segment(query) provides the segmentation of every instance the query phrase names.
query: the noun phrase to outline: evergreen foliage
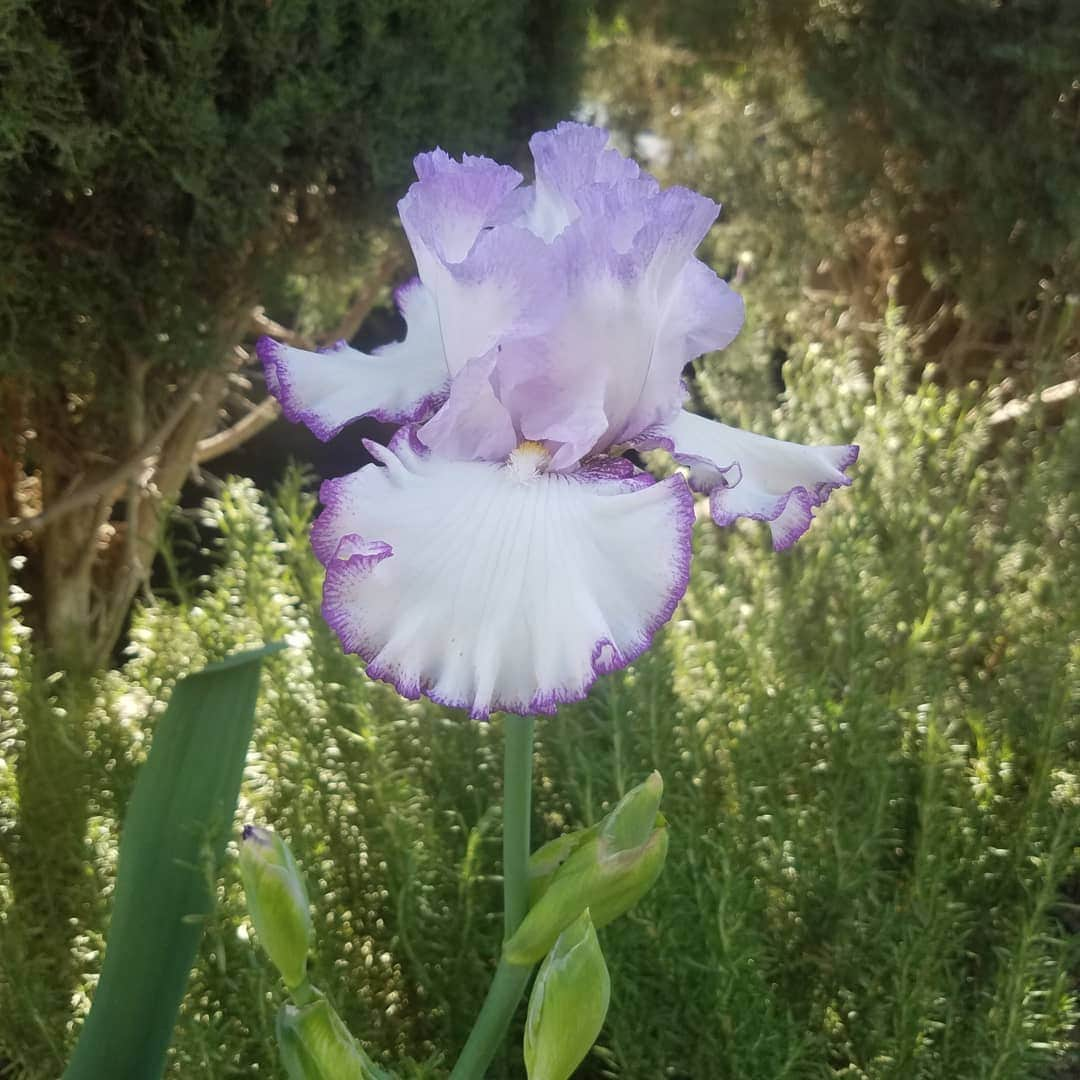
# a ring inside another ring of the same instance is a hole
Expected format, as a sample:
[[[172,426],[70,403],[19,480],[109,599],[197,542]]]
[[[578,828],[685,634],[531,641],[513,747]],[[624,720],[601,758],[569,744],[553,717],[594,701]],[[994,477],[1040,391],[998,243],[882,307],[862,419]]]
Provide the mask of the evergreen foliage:
[[[410,178],[412,155],[439,142],[451,151],[506,153],[534,124],[565,108],[573,92],[574,5],[556,0],[537,5],[499,0],[247,0],[139,5],[13,1],[0,16],[0,248],[5,254],[0,295],[0,373],[63,386],[68,409],[81,409],[126,378],[125,355],[153,360],[164,372],[221,361],[222,323],[235,316],[239,304],[278,295],[291,271],[307,257],[325,262],[356,251],[366,223],[384,219]]]
[[[660,72],[652,92],[675,103],[714,76],[740,107],[725,116],[720,147],[698,146],[694,157],[732,157],[719,168],[757,173],[758,194],[741,183],[724,191],[737,214],[741,199],[772,220],[771,232],[790,258],[792,242],[815,259],[850,244],[851,235],[875,220],[905,238],[929,281],[946,286],[980,314],[1001,316],[1036,299],[1043,278],[1057,291],[1075,290],[1080,282],[1080,67],[1080,8],[1066,0],[1000,3],[995,0],[879,0],[823,2],[816,0],[696,0],[678,3],[616,0],[601,6],[609,17],[617,13],[633,28],[689,52],[694,62]]]

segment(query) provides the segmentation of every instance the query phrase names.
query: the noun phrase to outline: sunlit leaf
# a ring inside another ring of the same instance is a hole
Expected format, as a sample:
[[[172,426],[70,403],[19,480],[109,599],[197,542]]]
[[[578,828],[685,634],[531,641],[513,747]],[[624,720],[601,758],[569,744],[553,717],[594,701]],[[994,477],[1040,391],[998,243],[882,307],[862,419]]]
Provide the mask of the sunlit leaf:
[[[262,659],[282,646],[275,645],[235,655],[179,682],[156,729],[151,752],[141,772],[127,812],[120,846],[117,888],[102,974],[89,1017],[66,1073],[67,1080],[113,1077],[135,1080],[160,1076],[177,1014],[207,916],[212,911],[218,866],[232,825],[246,753],[251,736]]]

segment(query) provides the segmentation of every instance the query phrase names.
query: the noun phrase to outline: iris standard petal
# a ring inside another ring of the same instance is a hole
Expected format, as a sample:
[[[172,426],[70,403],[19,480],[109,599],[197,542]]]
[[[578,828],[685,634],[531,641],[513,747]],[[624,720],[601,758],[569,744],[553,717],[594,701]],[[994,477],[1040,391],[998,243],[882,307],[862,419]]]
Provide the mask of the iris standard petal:
[[[853,445],[809,446],[777,440],[725,425],[682,410],[671,424],[652,430],[639,446],[660,446],[671,451],[679,462],[690,466],[690,487],[710,495],[710,512],[715,523],[725,527],[741,517],[769,522],[775,551],[786,549],[804,534],[811,524],[814,508],[824,504],[833,490],[852,482],[845,472],[857,459],[859,448]]]
[[[514,195],[522,176],[515,170],[484,158],[465,156],[460,163],[439,150],[416,158],[417,181],[398,204],[400,217],[414,254],[420,279],[434,296],[448,370],[452,377],[499,342],[542,332],[557,313],[565,288],[547,244],[525,228],[506,223],[521,200]]]
[[[610,184],[620,180],[635,179],[642,175],[639,166],[615,150],[607,148],[608,134],[604,130],[572,122],[561,122],[555,129],[537,133],[529,140],[536,171],[536,185],[528,191],[532,198],[526,203],[524,221],[529,229],[548,242],[560,233],[581,213],[575,199],[579,191],[590,184]],[[655,191],[659,186],[650,177],[647,181]]]
[[[483,230],[465,259],[454,265],[440,265],[420,273],[435,298],[448,370],[453,377],[470,361],[503,343],[543,333],[561,311],[566,289],[551,250],[526,229],[505,225]]]
[[[313,533],[314,547],[327,568],[323,611],[347,650],[365,657],[369,675],[391,682],[408,698],[422,694],[482,718],[499,709],[519,713],[553,713],[560,702],[582,699],[597,677],[630,663],[647,648],[656,630],[671,616],[688,583],[693,499],[681,476],[658,483],[620,459],[594,462],[575,474],[544,473],[544,450],[530,443],[517,448],[506,464],[455,462],[418,452],[414,441],[398,439],[394,450],[370,446],[382,463],[323,485],[324,508]]]
[[[418,156],[414,163],[418,178],[398,204],[401,221],[418,262],[421,279],[425,277],[426,264],[434,261],[446,264],[458,264],[468,255],[481,231],[497,218],[500,205],[521,182],[522,175],[511,167],[501,165],[487,158],[465,155],[460,163],[439,149]]]
[[[449,382],[437,310],[431,293],[417,280],[397,291],[398,306],[408,326],[405,340],[378,348],[373,354],[362,353],[341,342],[324,351],[310,352],[263,337],[257,347],[269,390],[279,400],[287,420],[305,423],[320,440],[327,441],[355,419],[369,415],[386,422],[404,423],[419,420],[431,411],[446,394]]]
[[[497,363],[500,400],[507,406],[518,430],[552,448],[557,468],[568,467],[584,456],[629,441],[646,429],[672,419],[684,399],[681,378],[685,366],[702,353],[728,345],[743,324],[743,299],[692,254],[719,211],[716,204],[683,188],[659,192],[643,181],[631,180],[581,189],[577,196],[583,212],[552,244],[566,284],[566,307],[539,341],[518,341],[503,348]]]

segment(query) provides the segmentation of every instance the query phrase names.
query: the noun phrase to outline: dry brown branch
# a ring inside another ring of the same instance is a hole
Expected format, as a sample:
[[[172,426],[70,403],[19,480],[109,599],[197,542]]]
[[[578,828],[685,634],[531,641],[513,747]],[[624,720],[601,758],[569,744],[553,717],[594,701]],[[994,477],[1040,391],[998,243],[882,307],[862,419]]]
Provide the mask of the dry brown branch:
[[[270,425],[280,416],[281,410],[276,398],[268,397],[245,416],[224,430],[200,440],[195,449],[194,464],[201,465],[213,460],[235,449]]]
[[[294,331],[277,323],[266,315],[263,307],[257,306],[250,312],[250,329],[252,333],[260,335],[268,335],[296,347],[310,350],[316,347],[314,342]]]
[[[148,569],[160,544],[163,508],[176,499],[191,468],[194,448],[210,426],[228,391],[227,373],[220,370],[203,373],[205,377],[198,397],[152,461],[150,470],[140,491],[138,513],[128,526],[135,529],[134,545],[139,557],[134,563],[126,566],[112,582],[107,594],[102,594],[94,661],[99,665],[106,662],[109,651],[119,634],[133,599],[145,582]]]
[[[130,458],[95,482],[70,491],[40,513],[32,516],[9,519],[0,523],[0,537],[36,532],[55,523],[72,512],[94,504],[97,500],[110,496],[141,472],[151,467],[162,447],[182,421],[192,405],[199,402],[205,376],[201,375],[195,378],[188,390],[181,392],[179,399],[162,424],[138,449]]]
[[[994,427],[1017,420],[1025,415],[1037,402],[1049,406],[1059,405],[1080,394],[1080,380],[1072,379],[1047,388],[1037,395],[1033,395],[1027,398],[1009,401],[994,412],[989,419],[989,424]]]

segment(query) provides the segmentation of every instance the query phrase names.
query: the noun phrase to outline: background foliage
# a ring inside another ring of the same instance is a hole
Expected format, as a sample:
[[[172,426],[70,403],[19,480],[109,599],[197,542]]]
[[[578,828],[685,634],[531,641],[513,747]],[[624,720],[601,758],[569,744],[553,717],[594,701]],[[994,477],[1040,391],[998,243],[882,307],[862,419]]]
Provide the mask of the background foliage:
[[[1029,342],[1040,308],[1058,306],[1080,287],[1080,201],[1075,196],[1080,163],[1080,8],[1065,2],[998,3],[993,0],[884,0],[777,3],[772,0],[694,0],[677,3],[626,0],[601,4],[588,97],[620,128],[654,138],[638,146],[667,177],[708,192],[726,204],[728,266],[742,254],[748,277],[767,277],[757,307],[772,303],[777,337],[783,339],[784,318],[808,286],[842,293],[857,319],[881,315],[888,282],[897,277],[906,320],[929,337],[924,353],[931,358],[953,346],[946,375],[985,377],[1005,366],[1023,381]]]
[[[615,990],[607,1028],[582,1076],[654,1077],[1051,1077],[1072,1042],[1074,836],[1080,823],[1077,636],[1080,414],[1050,432],[1036,411],[1004,441],[989,422],[996,400],[923,382],[909,393],[906,337],[895,312],[883,331],[884,366],[870,382],[853,355],[824,353],[811,340],[788,365],[789,404],[771,418],[792,437],[854,436],[863,448],[857,484],[835,497],[794,553],[774,557],[760,527],[702,528],[692,591],[656,649],[628,672],[604,681],[590,701],[539,725],[537,838],[591,821],[654,765],[664,772],[673,851],[661,883],[634,915],[603,932]],[[17,821],[27,712],[64,703],[63,681],[41,688],[17,629],[9,630],[6,754],[16,767],[0,775],[4,918],[0,1044],[30,1077],[54,1075],[97,967],[119,818],[163,695],[178,672],[242,646],[283,634],[292,649],[268,663],[242,815],[287,833],[311,883],[320,922],[315,981],[329,991],[356,1032],[390,1060],[450,1054],[463,1042],[497,948],[499,732],[368,683],[318,618],[319,572],[305,538],[313,501],[294,473],[271,501],[233,480],[202,511],[216,538],[213,571],[197,586],[182,580],[137,616],[128,663],[98,680],[70,716],[88,731],[87,784],[91,826],[77,853],[91,876],[82,901],[68,906],[77,932],[66,987],[38,977],[61,935],[27,938],[14,867],[31,855]],[[172,1075],[223,1076],[274,1069],[267,1046],[279,986],[249,935],[237,875],[230,871],[175,1038]],[[698,383],[705,400],[724,392],[725,373],[715,364]],[[744,404],[748,423],[764,422],[772,408],[762,399]],[[495,1075],[520,1076],[513,1051]]]
[[[511,137],[551,111],[563,111],[574,87],[560,55],[542,47],[563,16],[557,4],[309,0],[231,0],[225,4],[169,2],[132,8],[89,3],[9,4],[0,31],[3,127],[0,133],[0,244],[6,252],[0,332],[0,372],[14,369],[41,380],[78,379],[100,390],[128,352],[174,368],[221,360],[217,324],[252,291],[274,298],[298,260],[355,254],[364,229],[385,216],[409,178],[416,149],[444,141],[448,149],[505,153],[520,140]]]
[[[601,3],[589,22],[582,113],[603,121],[663,179],[703,190],[727,204],[705,252],[747,296],[751,321],[734,347],[705,363],[692,382],[695,408],[781,437],[862,444],[855,485],[837,494],[793,553],[771,555],[762,528],[700,529],[694,582],[677,618],[642,661],[539,729],[535,831],[538,841],[594,819],[654,766],[664,772],[673,850],[663,879],[634,915],[604,931],[615,1005],[583,1078],[1058,1079],[1076,1067],[1076,919],[1080,757],[1080,417],[1074,396],[1044,408],[1028,394],[1077,376],[1078,13],[1067,2],[620,2]],[[382,229],[413,152],[432,143],[513,157],[528,130],[578,99],[577,63],[589,11],[576,3],[260,1],[123,6],[0,3],[0,292],[0,517],[18,483],[61,461],[53,489],[111,467],[192,371],[220,362],[232,317],[258,298],[306,335],[326,328],[381,253]],[[281,635],[291,648],[269,665],[242,797],[244,818],[282,830],[308,875],[320,922],[314,977],[378,1056],[437,1073],[465,1038],[498,948],[500,732],[369,684],[319,618],[320,573],[305,538],[315,499],[299,471],[268,495],[241,478],[219,484],[201,510],[173,512],[152,596],[138,604],[125,652],[111,671],[60,670],[34,635],[48,541],[0,564],[0,1071],[27,1080],[58,1075],[94,990],[112,895],[119,822],[174,678],[204,662]],[[175,1036],[172,1076],[275,1074],[270,1028],[281,989],[250,935],[236,873],[228,871]],[[67,546],[95,554],[103,520],[57,525]],[[521,1076],[513,1047],[494,1075]],[[100,559],[88,584],[108,594]],[[134,394],[130,370],[154,373]]]

